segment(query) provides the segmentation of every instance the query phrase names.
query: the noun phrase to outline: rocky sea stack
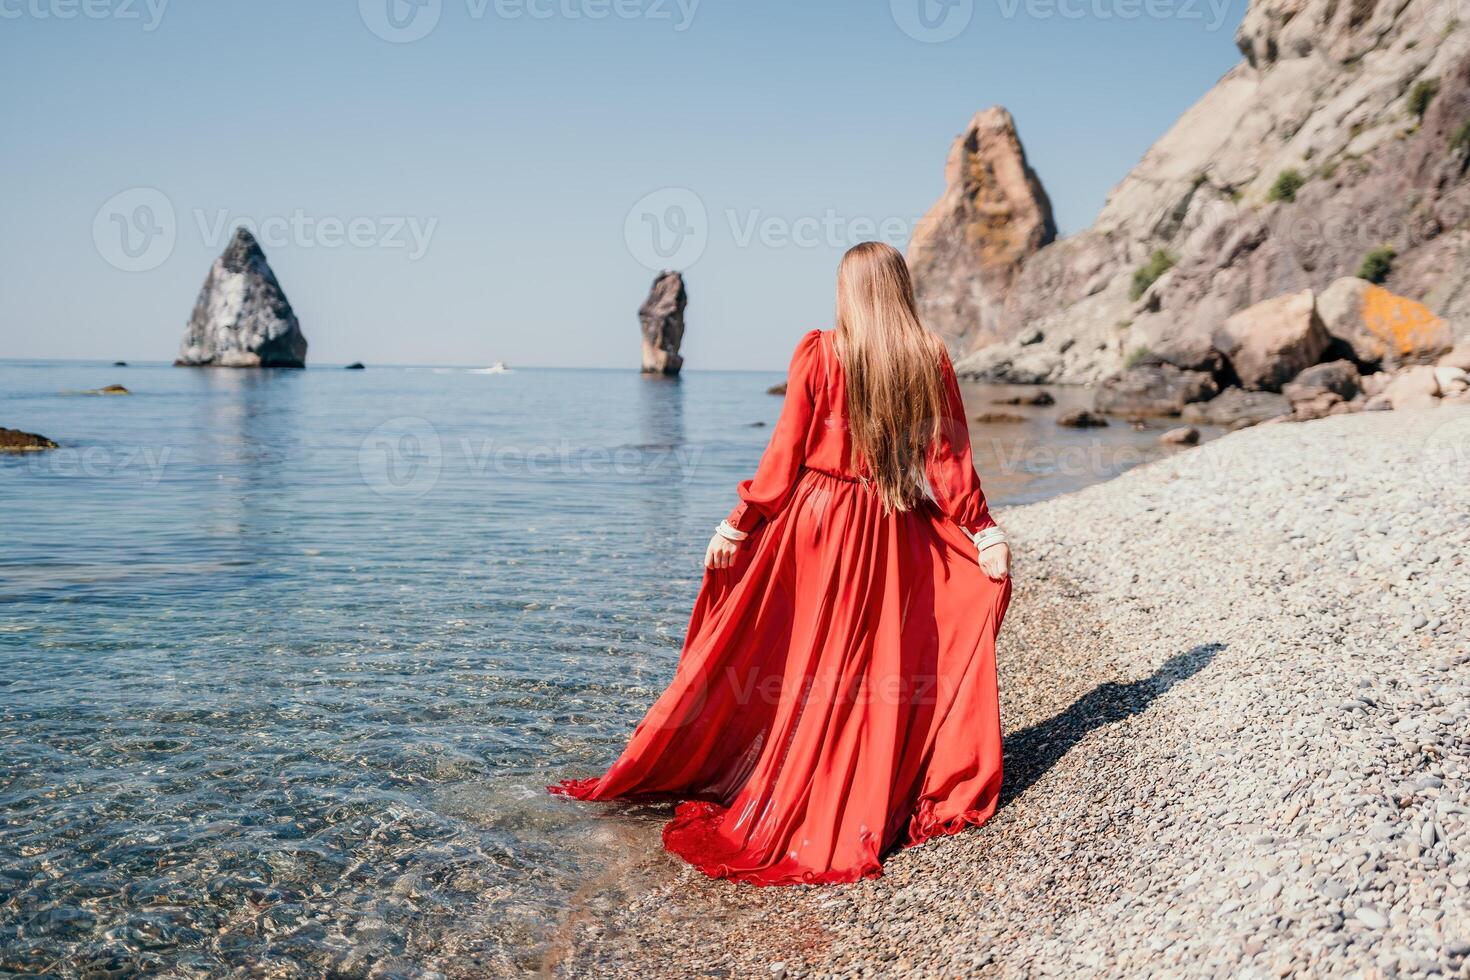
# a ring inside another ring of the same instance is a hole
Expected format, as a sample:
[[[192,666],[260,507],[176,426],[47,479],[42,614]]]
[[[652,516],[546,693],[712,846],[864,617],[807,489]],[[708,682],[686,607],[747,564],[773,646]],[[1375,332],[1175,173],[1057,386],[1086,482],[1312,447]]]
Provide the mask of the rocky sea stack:
[[[221,256],[213,264],[197,300],[175,366],[262,367],[304,368],[308,345],[296,317],[258,243],[249,232],[240,227]]]
[[[976,115],[952,146],[946,165],[944,194],[915,228],[907,256],[914,277],[916,298],[924,322],[946,339],[953,350],[962,351],[1005,336],[1002,315],[1008,293],[1027,258],[1057,237],[1048,195],[1028,163],[1011,114],[1002,107],[994,107]]]
[[[648,296],[639,311],[642,334],[642,373],[677,377],[683,362],[679,352],[684,330],[684,314],[687,304],[687,295],[681,273],[673,271],[663,271],[654,280]]]

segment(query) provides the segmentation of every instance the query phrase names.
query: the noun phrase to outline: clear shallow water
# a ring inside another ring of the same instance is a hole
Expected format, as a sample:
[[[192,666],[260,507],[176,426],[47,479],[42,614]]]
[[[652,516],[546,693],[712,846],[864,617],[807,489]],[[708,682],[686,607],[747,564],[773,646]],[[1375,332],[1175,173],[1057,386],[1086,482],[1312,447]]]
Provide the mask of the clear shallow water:
[[[599,811],[543,794],[548,780],[598,772],[672,672],[699,578],[702,544],[760,455],[781,402],[763,392],[777,374],[692,373],[676,384],[622,372],[533,370],[501,375],[426,368],[244,372],[0,362],[0,425],[40,432],[63,444],[59,451],[0,458],[0,937],[0,971],[172,970],[181,973],[501,973],[536,969],[555,944],[557,922],[657,844],[657,813]],[[977,456],[993,502],[1029,500],[1093,482],[1158,453],[1155,432],[1058,430],[1049,418],[1087,393],[1057,390],[1060,407],[1012,410],[1030,421],[975,429]],[[971,386],[966,398],[977,412],[1005,390]],[[131,397],[62,394],[122,382]]]

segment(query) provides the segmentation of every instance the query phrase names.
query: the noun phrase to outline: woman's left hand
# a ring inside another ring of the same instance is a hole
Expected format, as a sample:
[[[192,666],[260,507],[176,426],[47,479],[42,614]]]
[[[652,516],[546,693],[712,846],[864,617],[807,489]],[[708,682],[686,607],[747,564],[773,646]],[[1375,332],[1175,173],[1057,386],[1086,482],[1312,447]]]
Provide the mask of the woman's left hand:
[[[978,557],[981,568],[992,580],[1001,581],[1010,575],[1011,555],[1008,544],[1001,542],[997,542],[986,547],[980,551]]]
[[[738,546],[736,542],[729,540],[718,533],[713,535],[708,545],[705,557],[705,567],[709,569],[722,569],[731,567],[734,561]]]

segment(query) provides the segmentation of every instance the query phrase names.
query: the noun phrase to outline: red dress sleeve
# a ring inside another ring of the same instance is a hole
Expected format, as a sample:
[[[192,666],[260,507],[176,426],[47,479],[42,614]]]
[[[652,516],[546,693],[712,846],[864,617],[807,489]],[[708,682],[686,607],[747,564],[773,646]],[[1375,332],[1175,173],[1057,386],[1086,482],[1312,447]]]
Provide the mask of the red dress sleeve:
[[[799,479],[814,411],[815,392],[812,387],[813,366],[821,339],[820,331],[812,331],[803,337],[794,351],[788,372],[785,398],[781,414],[753,478],[740,483],[737,491],[741,501],[727,517],[728,522],[738,530],[748,532],[782,509]]]
[[[945,415],[941,423],[939,436],[933,445],[926,467],[926,474],[934,499],[943,513],[971,536],[996,523],[990,514],[980,480],[973,464],[968,424],[956,377],[949,357],[944,354],[942,362],[946,401]]]

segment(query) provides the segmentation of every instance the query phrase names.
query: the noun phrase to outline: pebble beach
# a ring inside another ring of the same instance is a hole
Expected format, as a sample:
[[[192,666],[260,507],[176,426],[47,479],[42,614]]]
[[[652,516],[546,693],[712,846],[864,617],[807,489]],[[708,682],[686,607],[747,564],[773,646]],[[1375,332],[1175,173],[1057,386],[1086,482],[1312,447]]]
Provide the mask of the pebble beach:
[[[844,887],[761,889],[705,880],[658,849],[657,823],[644,821],[631,830],[647,839],[643,864],[590,883],[545,959],[544,972],[562,976],[729,977],[942,976],[1466,976],[1470,965],[1470,409],[1446,406],[1435,410],[1366,413],[1251,428],[1065,496],[999,512],[1017,550],[1015,598],[1001,637],[1000,672],[1007,780],[1000,811],[986,826],[891,856],[882,878]],[[656,881],[640,891],[613,882]]]

